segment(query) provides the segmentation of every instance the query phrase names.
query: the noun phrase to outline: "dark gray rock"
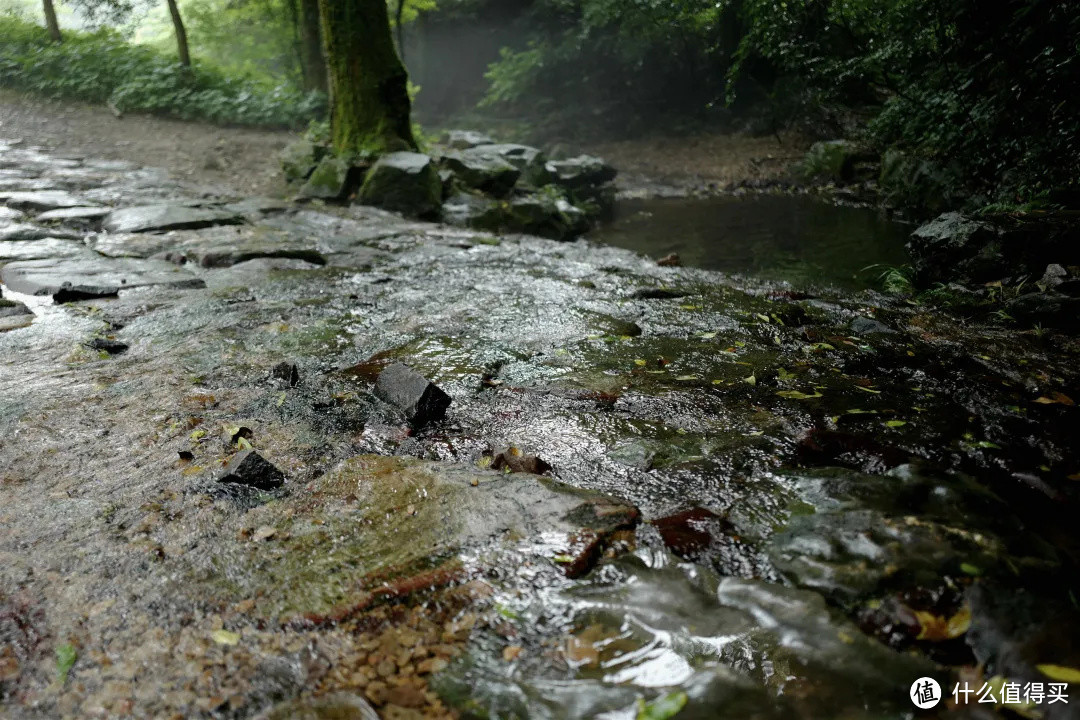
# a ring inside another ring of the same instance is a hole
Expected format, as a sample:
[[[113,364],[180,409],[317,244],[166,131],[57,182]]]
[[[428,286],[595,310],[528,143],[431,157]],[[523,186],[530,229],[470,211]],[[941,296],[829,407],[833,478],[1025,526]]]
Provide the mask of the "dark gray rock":
[[[333,156],[327,156],[322,159],[298,192],[298,196],[302,198],[329,200],[339,200],[345,197],[350,189],[351,165],[341,157]]]
[[[1049,264],[1046,268],[1042,277],[1037,284],[1042,290],[1047,290],[1056,288],[1067,280],[1069,275],[1065,268],[1058,264]]]
[[[607,164],[600,158],[588,155],[582,155],[571,159],[552,161],[548,164],[555,174],[555,182],[571,190],[584,187],[601,185],[615,179],[617,173],[614,167]]]
[[[443,155],[442,164],[453,173],[454,177],[465,187],[479,190],[500,197],[508,194],[521,175],[521,170],[497,154],[483,152],[484,147]]]
[[[128,344],[114,339],[98,337],[92,339],[84,345],[93,350],[105,352],[110,355],[115,355],[125,353],[129,348]]]
[[[0,318],[11,317],[32,314],[32,311],[23,303],[3,298],[0,298]]]
[[[1067,295],[1056,289],[1043,292],[1030,293],[1013,298],[1005,303],[1004,311],[1017,322],[1023,325],[1034,325],[1071,330],[1080,328],[1080,298]],[[1066,284],[1060,284],[1058,288],[1066,287]]]
[[[396,152],[382,156],[367,174],[359,194],[359,201],[364,204],[373,205],[417,217],[436,217],[442,205],[442,183],[436,166],[432,158],[424,154],[409,152]]]
[[[444,134],[443,141],[448,147],[459,150],[467,150],[479,146],[494,144],[494,140],[482,133],[474,131],[458,130],[451,130]]]
[[[124,208],[111,212],[104,221],[103,228],[110,233],[132,233],[201,228],[210,226],[238,224],[244,221],[242,215],[223,209],[198,207],[170,204],[161,204]]]
[[[271,377],[282,382],[289,387],[294,387],[298,385],[300,381],[300,376],[297,364],[289,361],[283,361],[275,365],[271,370]]]
[[[419,426],[442,419],[452,400],[448,395],[418,372],[401,363],[394,363],[380,373],[375,386],[376,396],[400,409],[414,426]]]
[[[505,215],[499,202],[488,197],[472,193],[459,192],[447,199],[442,208],[442,219],[446,223],[463,227],[495,231],[499,230],[503,224]]]
[[[313,240],[299,240],[293,234],[256,226],[243,225],[226,228],[212,228],[190,231],[179,231],[165,235],[162,239],[169,242],[153,255],[178,264],[192,263],[205,268],[222,268],[255,259],[264,258],[296,259],[319,265],[326,265],[326,259],[318,250]],[[139,247],[138,242],[133,243],[129,240],[132,252]]]
[[[71,231],[54,228],[46,228],[35,225],[23,223],[16,223],[0,228],[0,241],[7,242],[27,241],[38,240],[49,237],[73,238],[80,237]]]
[[[219,478],[217,482],[238,484],[262,490],[272,490],[284,484],[286,478],[284,474],[275,466],[253,450],[245,450],[236,454],[230,461]]]
[[[52,295],[57,302],[62,302],[115,295],[122,289],[159,285],[178,288],[200,288],[205,286],[202,280],[168,262],[155,260],[92,258],[74,258],[19,261],[7,264],[0,271],[0,281],[14,291],[30,295]]]
[[[251,197],[223,205],[223,210],[243,216],[249,219],[257,219],[269,215],[273,215],[287,212],[291,207],[289,203],[271,198]]]
[[[470,151],[477,154],[493,155],[501,158],[516,168],[521,172],[520,183],[527,187],[539,188],[554,181],[554,174],[548,166],[547,159],[543,152],[536,148],[523,145],[508,143],[480,146]]]
[[[948,212],[913,231],[907,246],[913,258],[913,265],[918,281],[922,284],[953,281],[984,282],[1000,278],[1004,269],[1002,235],[999,229],[988,222],[971,218],[957,212]]]
[[[283,171],[287,182],[292,183],[300,182],[308,178],[322,158],[326,155],[327,149],[323,146],[317,145],[305,139],[301,138],[288,145],[282,152],[280,158]]]
[[[895,330],[877,320],[860,316],[851,321],[850,328],[855,335],[883,334],[896,334]]]
[[[571,239],[581,235],[589,229],[589,222],[586,213],[564,198],[547,193],[532,193],[514,198],[509,203],[506,229],[510,231],[519,231],[559,240]]]
[[[43,190],[34,192],[18,191],[0,192],[0,200],[10,207],[22,210],[45,211],[61,208],[84,206],[90,205],[84,199],[64,191],[54,190]]]

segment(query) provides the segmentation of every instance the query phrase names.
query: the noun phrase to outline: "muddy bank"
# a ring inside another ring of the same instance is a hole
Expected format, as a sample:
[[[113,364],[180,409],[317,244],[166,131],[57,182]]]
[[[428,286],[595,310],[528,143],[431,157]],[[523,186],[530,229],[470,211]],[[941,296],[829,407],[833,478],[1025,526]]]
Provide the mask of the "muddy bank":
[[[703,269],[664,267],[624,249],[448,228],[362,207],[312,209],[222,192],[143,168],[3,143],[0,275],[4,300],[20,308],[0,336],[0,709],[10,717],[288,717],[305,711],[329,717],[370,704],[385,716],[633,717],[640,706],[680,706],[679,718],[714,717],[720,709],[748,718],[910,717],[909,686],[916,677],[1051,682],[1040,666],[1078,667],[1075,568],[1077,341],[1067,333],[1009,333],[878,294],[740,280]],[[377,384],[395,362],[411,366],[451,398],[444,417],[424,418]],[[230,462],[250,451],[277,469],[239,472]],[[1041,708],[1047,718],[1069,716],[1061,704]]]

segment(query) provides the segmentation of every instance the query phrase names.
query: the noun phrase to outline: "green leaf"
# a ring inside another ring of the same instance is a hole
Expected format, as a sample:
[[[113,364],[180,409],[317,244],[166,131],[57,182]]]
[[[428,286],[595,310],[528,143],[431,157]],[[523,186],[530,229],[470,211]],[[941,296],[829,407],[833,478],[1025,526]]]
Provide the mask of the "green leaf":
[[[885,422],[885,426],[892,428],[898,428],[903,426],[907,424],[907,421],[899,420],[890,420]]]
[[[78,655],[77,649],[70,643],[56,647],[55,653],[57,665],[57,680],[61,685],[65,683],[67,679],[69,671],[73,666],[77,659]]]
[[[856,389],[869,393],[874,394],[881,394],[881,391],[868,388],[859,385],[855,385]]]
[[[717,336],[717,332],[704,332],[699,335],[703,339],[712,339]]]
[[[1042,674],[1054,680],[1069,683],[1080,683],[1080,669],[1052,664],[1040,664],[1035,666]]]
[[[782,397],[796,399],[810,399],[824,396],[820,392],[816,392],[813,394],[808,394],[793,390],[789,390],[785,391],[779,391],[775,394]]]
[[[643,699],[638,699],[638,707],[637,720],[668,720],[676,715],[684,708],[688,701],[688,695],[684,692],[679,691],[666,694],[647,704]]]

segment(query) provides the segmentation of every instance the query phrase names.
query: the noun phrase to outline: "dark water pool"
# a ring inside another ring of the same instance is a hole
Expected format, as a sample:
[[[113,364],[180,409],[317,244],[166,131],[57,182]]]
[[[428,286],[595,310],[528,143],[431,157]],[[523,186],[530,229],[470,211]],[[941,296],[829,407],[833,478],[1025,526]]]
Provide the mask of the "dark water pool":
[[[856,290],[872,285],[876,272],[861,270],[871,264],[904,265],[908,260],[904,245],[911,228],[871,208],[837,206],[809,196],[765,195],[744,197],[692,198],[667,198],[621,201],[614,220],[592,232],[592,239],[658,257],[677,252],[684,265],[787,281],[797,285],[827,284]]]

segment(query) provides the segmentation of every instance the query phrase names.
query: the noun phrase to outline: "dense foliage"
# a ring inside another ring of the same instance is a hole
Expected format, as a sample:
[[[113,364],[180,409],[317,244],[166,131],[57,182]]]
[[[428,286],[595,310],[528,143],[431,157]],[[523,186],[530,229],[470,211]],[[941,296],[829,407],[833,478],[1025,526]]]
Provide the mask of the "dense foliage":
[[[1074,199],[1080,180],[1080,122],[1080,14],[1065,0],[822,0],[533,0],[524,14],[532,31],[524,42],[505,50],[490,70],[486,106],[507,113],[534,111],[569,128],[588,123],[605,131],[676,126],[689,120],[714,127],[733,110],[743,123],[765,132],[795,122],[822,135],[856,134],[877,149],[898,148],[923,164],[923,174],[953,194],[1006,203]]]
[[[225,72],[209,63],[197,61],[190,69],[179,66],[173,53],[162,52],[151,47],[129,43],[116,31],[104,29],[89,33],[67,32],[62,45],[49,42],[44,29],[13,16],[0,16],[0,85],[36,92],[47,96],[110,104],[120,111],[145,112],[186,119],[197,119],[226,124],[296,127],[304,125],[323,111],[325,99],[315,94],[304,94],[286,82],[278,83]]]

